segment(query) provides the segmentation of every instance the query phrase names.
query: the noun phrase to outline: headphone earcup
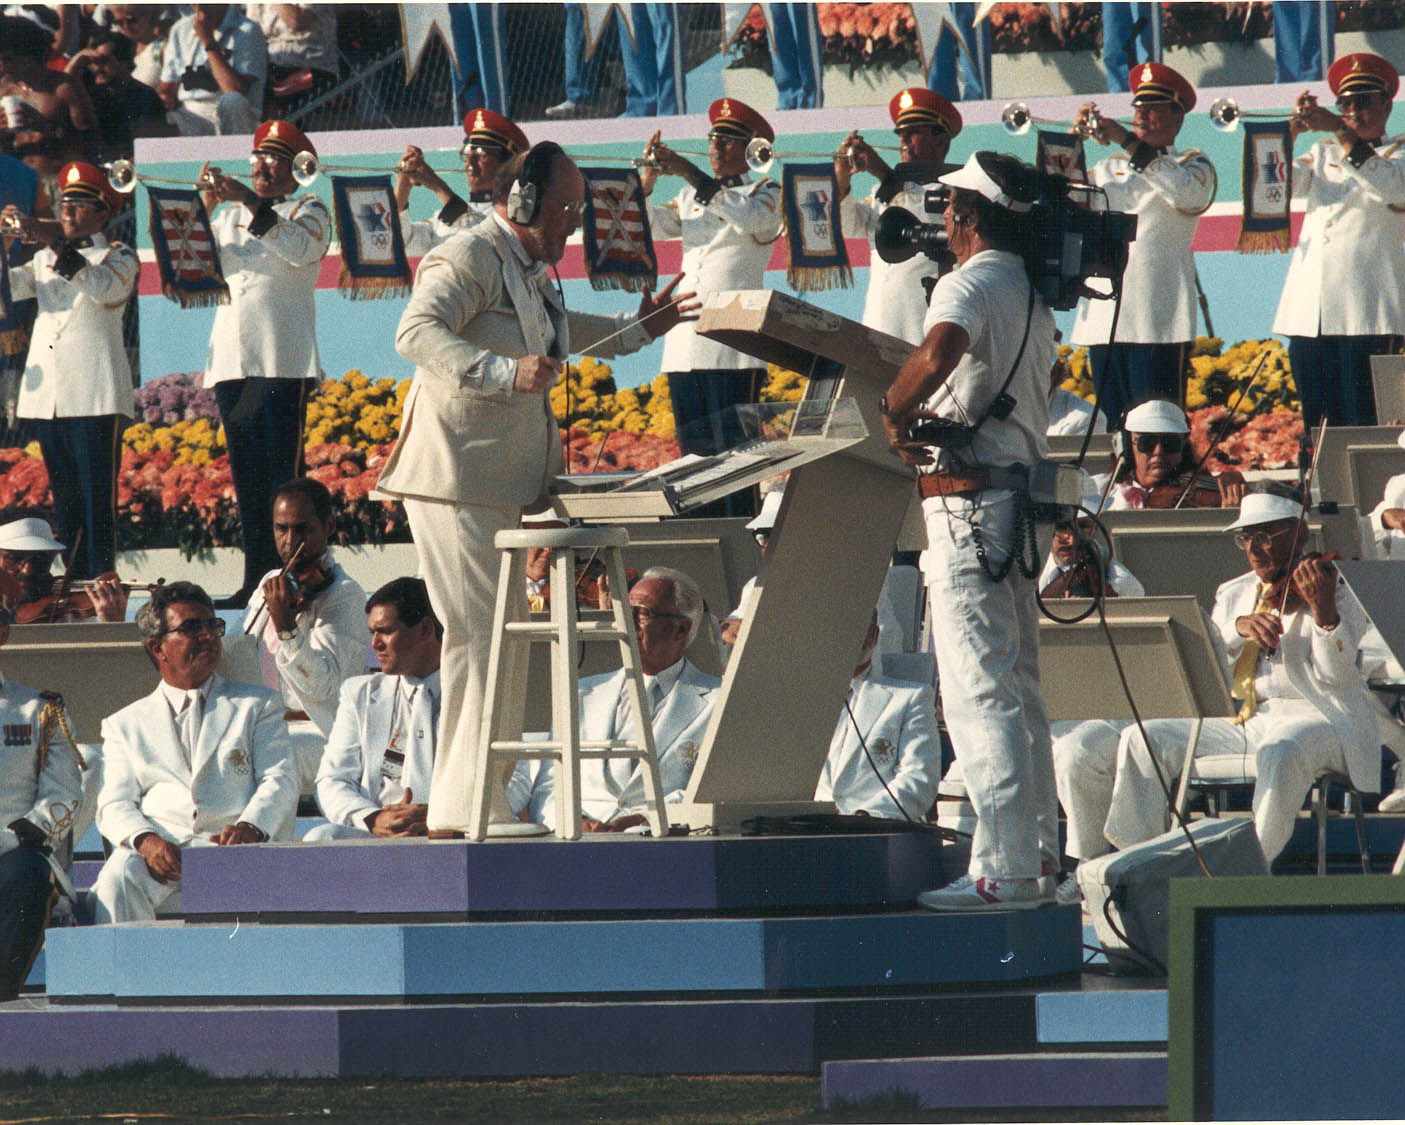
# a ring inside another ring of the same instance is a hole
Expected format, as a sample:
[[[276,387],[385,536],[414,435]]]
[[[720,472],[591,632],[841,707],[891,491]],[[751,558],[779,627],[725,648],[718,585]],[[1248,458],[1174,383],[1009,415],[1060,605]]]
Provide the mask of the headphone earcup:
[[[524,226],[530,226],[537,216],[538,210],[538,190],[536,184],[519,179],[515,180],[509,193],[506,207],[508,220]]]

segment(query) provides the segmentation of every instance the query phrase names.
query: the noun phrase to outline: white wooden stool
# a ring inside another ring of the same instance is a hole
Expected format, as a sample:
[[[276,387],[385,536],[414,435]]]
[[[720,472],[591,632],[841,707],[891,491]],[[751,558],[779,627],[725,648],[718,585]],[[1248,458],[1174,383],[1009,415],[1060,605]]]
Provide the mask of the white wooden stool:
[[[667,828],[659,770],[621,552],[629,537],[622,527],[512,530],[497,532],[494,543],[502,553],[480,746],[473,786],[474,803],[467,836],[476,841],[486,839],[493,788],[489,784],[496,766],[510,770],[518,759],[553,759],[557,761],[557,837],[575,840],[581,836],[580,768],[584,759],[632,758],[640,761],[649,824],[655,838],[665,837]],[[631,740],[581,742],[576,645],[600,642],[618,644],[636,737]],[[533,643],[550,642],[553,731],[549,742],[522,741],[528,654]],[[594,552],[603,565],[610,592],[611,619],[580,621],[575,596],[575,555],[584,551]],[[530,548],[551,548],[550,621],[533,621],[528,613],[526,593],[526,560]]]

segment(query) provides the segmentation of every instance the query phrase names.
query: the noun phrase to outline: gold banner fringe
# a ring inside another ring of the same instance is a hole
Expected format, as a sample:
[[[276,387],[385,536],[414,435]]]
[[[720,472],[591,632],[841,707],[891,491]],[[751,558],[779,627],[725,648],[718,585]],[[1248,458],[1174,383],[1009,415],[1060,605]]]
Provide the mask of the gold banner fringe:
[[[391,278],[373,277],[353,277],[347,266],[343,264],[339,275],[337,287],[339,293],[348,299],[355,300],[395,299],[409,297],[411,290],[411,280],[409,276]]]
[[[608,274],[592,274],[589,279],[593,289],[598,291],[619,290],[637,293],[647,288],[653,290],[657,285],[657,275],[620,275]]]
[[[16,328],[0,332],[0,355],[6,356],[23,354],[28,348],[28,336],[23,328]]]
[[[227,286],[221,289],[198,292],[188,292],[174,284],[168,283],[163,286],[163,293],[166,297],[179,304],[182,309],[210,307],[229,303],[230,299]]]
[[[1285,253],[1290,249],[1290,230],[1286,226],[1280,229],[1269,231],[1255,231],[1241,230],[1236,246],[1236,252],[1250,254]]]
[[[840,267],[787,267],[787,282],[796,292],[816,292],[832,289],[851,288],[853,283],[852,267],[847,265]]]

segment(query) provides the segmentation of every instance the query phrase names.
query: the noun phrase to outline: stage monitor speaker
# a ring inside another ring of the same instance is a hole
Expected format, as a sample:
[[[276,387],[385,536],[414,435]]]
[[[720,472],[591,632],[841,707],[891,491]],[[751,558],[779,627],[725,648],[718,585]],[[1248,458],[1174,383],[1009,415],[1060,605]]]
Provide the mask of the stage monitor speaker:
[[[1077,875],[1087,909],[1114,972],[1145,973],[1149,968],[1136,953],[1150,954],[1162,967],[1169,967],[1170,879],[1205,877],[1183,831],[1177,829],[1127,849],[1078,864]],[[1241,817],[1194,821],[1188,828],[1212,876],[1267,876],[1269,872],[1250,819]]]

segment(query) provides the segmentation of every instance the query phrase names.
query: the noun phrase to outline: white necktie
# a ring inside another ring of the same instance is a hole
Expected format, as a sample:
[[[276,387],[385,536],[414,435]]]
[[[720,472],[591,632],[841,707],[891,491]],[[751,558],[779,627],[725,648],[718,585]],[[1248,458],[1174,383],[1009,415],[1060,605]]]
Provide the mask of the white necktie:
[[[187,763],[192,761],[198,742],[201,720],[201,704],[200,693],[196,688],[186,692],[178,722],[183,746],[186,752]]]

